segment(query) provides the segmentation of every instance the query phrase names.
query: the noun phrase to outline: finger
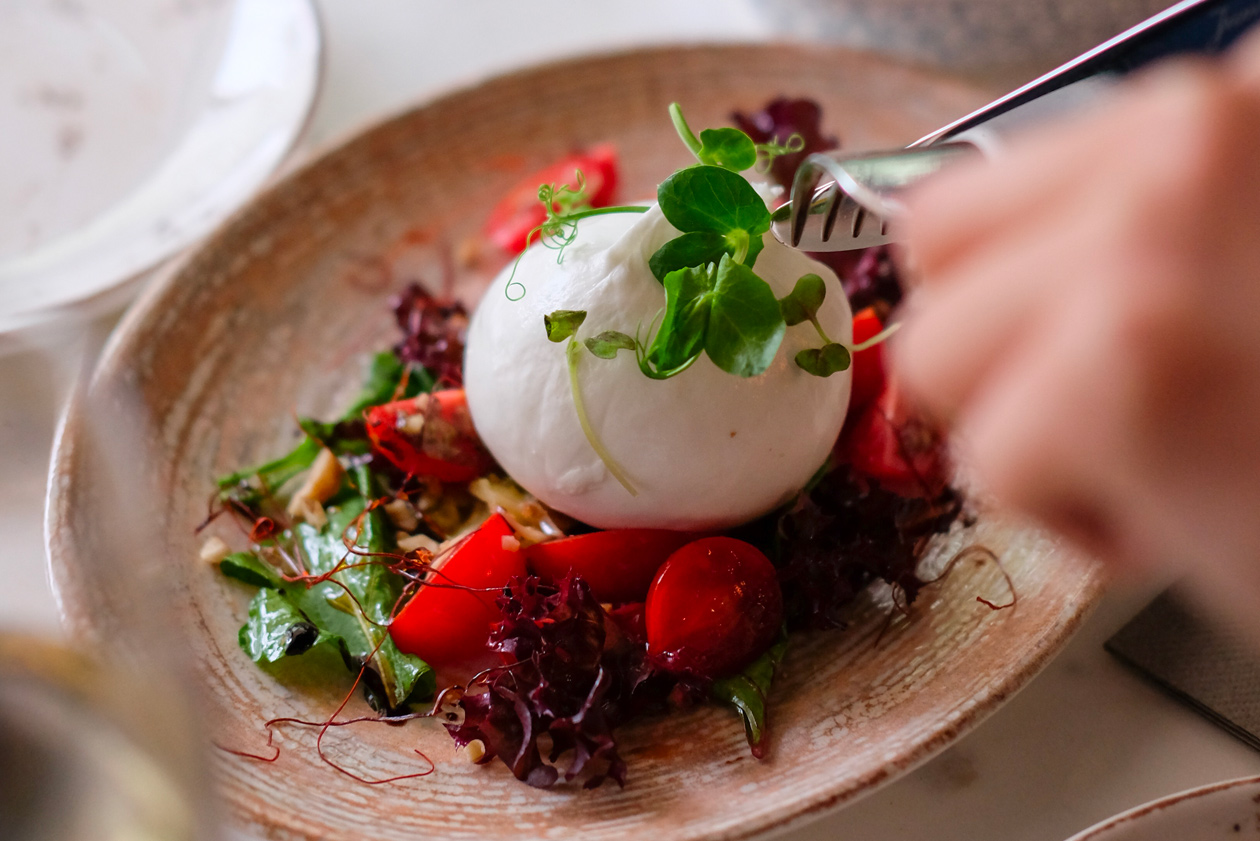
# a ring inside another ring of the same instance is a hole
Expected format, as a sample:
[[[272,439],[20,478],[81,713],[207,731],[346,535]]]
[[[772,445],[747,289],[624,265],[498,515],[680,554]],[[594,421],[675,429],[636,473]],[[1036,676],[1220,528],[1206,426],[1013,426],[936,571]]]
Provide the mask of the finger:
[[[957,414],[983,379],[1038,314],[1066,286],[1076,282],[1075,264],[1064,243],[1078,243],[1091,232],[1080,230],[1085,221],[1068,217],[1067,222],[1049,230],[1037,224],[1012,233],[961,265],[937,285],[914,290],[903,312],[901,329],[890,344],[893,367],[905,390],[936,416],[946,421]]]
[[[1082,154],[1078,144],[1074,142],[1043,152],[1040,148],[1012,150],[1003,160],[967,162],[935,176],[918,187],[907,196],[905,217],[894,227],[893,236],[901,240],[923,284],[934,285],[957,263],[967,260],[971,252],[1004,233],[1012,224],[1019,224],[1031,215],[1041,215],[1046,204],[1056,204],[1074,185],[1062,176],[1070,161]]]
[[[924,182],[906,196],[907,213],[893,234],[901,238],[922,284],[931,285],[977,249],[1012,226],[1045,214],[1045,208],[1086,188],[1101,176],[1135,168],[1134,154],[1159,153],[1158,138],[1172,127],[1193,100],[1219,81],[1220,71],[1201,61],[1182,60],[1167,63],[1106,95],[1106,99],[1057,122],[1012,138],[1003,153],[993,161],[960,165]]]
[[[1121,567],[1135,562],[1126,548],[1128,530],[1114,467],[1123,454],[1117,450],[1109,414],[1116,396],[1109,390],[1107,372],[1099,369],[1099,344],[1107,329],[1101,310],[1090,305],[1087,295],[1075,295],[1033,323],[993,369],[960,419],[957,439],[959,454],[998,503],[1038,519],[1090,553]]]

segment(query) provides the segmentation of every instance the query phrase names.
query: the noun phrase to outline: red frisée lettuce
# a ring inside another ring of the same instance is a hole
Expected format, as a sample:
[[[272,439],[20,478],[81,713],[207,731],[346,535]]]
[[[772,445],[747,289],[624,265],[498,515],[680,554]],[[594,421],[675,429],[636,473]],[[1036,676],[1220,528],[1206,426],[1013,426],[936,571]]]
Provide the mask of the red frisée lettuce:
[[[536,787],[548,787],[562,777],[568,782],[586,774],[584,786],[591,789],[609,778],[624,786],[627,771],[612,732],[644,674],[641,664],[635,667],[634,644],[623,636],[609,647],[608,616],[581,579],[567,577],[550,586],[530,575],[513,579],[498,602],[503,618],[491,633],[490,647],[501,655],[504,664],[487,670],[470,683],[459,704],[465,714],[462,723],[446,725],[458,745],[465,746],[478,739],[486,749],[482,762],[499,756],[517,778]],[[545,756],[538,743],[545,734],[551,745]],[[556,761],[568,755],[563,770]]]

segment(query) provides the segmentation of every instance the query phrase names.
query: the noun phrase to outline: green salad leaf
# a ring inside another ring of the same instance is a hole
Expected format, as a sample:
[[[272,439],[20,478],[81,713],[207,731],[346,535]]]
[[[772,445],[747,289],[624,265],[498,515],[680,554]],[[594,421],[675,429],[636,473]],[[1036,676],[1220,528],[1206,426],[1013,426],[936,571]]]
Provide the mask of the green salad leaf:
[[[255,587],[266,588],[280,588],[283,584],[282,580],[273,568],[263,562],[255,552],[237,552],[229,555],[220,562],[220,570],[224,575]]]
[[[760,657],[737,675],[715,681],[710,690],[712,698],[734,707],[743,720],[747,739],[754,755],[759,758],[765,754],[768,738],[768,725],[766,712],[767,700],[774,675],[782,661],[789,643],[787,632],[782,630],[776,643]]]
[[[365,663],[377,678],[368,684],[380,690],[379,707],[397,711],[411,701],[430,697],[437,687],[433,670],[420,658],[400,652],[389,637],[387,628],[405,581],[378,558],[349,551],[343,539],[367,553],[382,553],[392,548],[389,528],[382,509],[367,507],[376,490],[369,468],[360,465],[353,472],[357,492],[346,493],[331,501],[327,524],[320,528],[302,522],[293,527],[293,550],[310,576],[328,578],[308,586],[306,581],[286,582],[255,553],[234,553],[219,564],[225,575],[261,588],[250,606],[249,619],[239,634],[242,649],[258,663],[275,663],[284,657],[299,655],[320,644],[337,645],[349,667],[356,672]]]
[[[377,353],[372,359],[361,392],[337,421],[323,422],[308,418],[298,418],[298,424],[306,436],[293,450],[277,459],[221,477],[216,481],[222,498],[230,498],[252,507],[275,493],[288,482],[310,467],[323,448],[327,447],[340,455],[357,455],[367,451],[367,443],[363,436],[355,434],[365,408],[392,401],[406,374],[407,380],[398,399],[408,398],[433,389],[433,376],[422,366],[408,366],[400,361],[392,351]]]
[[[300,656],[319,644],[337,644],[340,639],[319,629],[306,618],[285,593],[269,588],[263,588],[254,596],[249,608],[249,619],[239,632],[239,645],[255,662],[273,664],[288,656]]]

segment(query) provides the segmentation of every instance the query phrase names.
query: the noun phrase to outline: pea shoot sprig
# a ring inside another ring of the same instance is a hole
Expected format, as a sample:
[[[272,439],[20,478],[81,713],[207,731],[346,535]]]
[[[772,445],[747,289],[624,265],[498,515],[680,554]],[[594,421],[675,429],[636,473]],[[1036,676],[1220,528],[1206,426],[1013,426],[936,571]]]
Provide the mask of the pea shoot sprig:
[[[557,252],[556,263],[562,263],[565,249],[575,241],[578,231],[578,221],[585,218],[616,213],[644,213],[650,208],[643,206],[631,206],[591,207],[586,190],[585,174],[580,170],[575,170],[574,187],[567,184],[542,184],[538,190],[538,199],[545,209],[546,215],[544,221],[529,231],[525,241],[525,247],[517,257],[504,291],[508,300],[517,301],[524,297],[526,290],[525,285],[515,280],[515,274],[525,250],[538,238],[544,246]]]
[[[581,429],[590,444],[609,471],[631,496],[637,496],[637,491],[626,472],[603,444],[590,422],[581,392],[578,374],[578,367],[581,356],[581,347],[576,338],[576,332],[587,316],[585,311],[557,310],[544,317],[548,339],[557,343],[567,341],[565,352],[571,393]]]
[[[762,374],[774,361],[787,329],[810,321],[823,345],[797,352],[793,363],[809,374],[824,378],[851,367],[852,353],[883,341],[893,329],[851,348],[830,339],[817,317],[826,296],[825,282],[816,273],[802,276],[788,295],[778,300],[771,286],[753,270],[773,221],[764,200],[741,173],[752,168],[765,169],[779,155],[802,150],[804,140],[795,135],[786,143],[756,144],[746,133],[734,128],[706,129],[695,135],[676,102],[668,109],[676,130],[698,162],[675,172],[658,186],[657,201],[663,215],[680,233],[649,257],[648,267],[666,292],[666,305],[643,335],[607,330],[580,341],[577,334],[588,313],[577,310],[557,310],[544,317],[548,339],[564,343],[573,401],[583,433],[608,470],[633,495],[638,494],[624,470],[602,444],[589,421],[579,387],[578,372],[582,346],[599,359],[613,359],[624,349],[632,352],[642,373],[653,379],[667,379],[683,373],[704,354],[726,373],[746,378]],[[547,220],[532,232],[561,252],[576,239],[578,220],[605,213],[646,211],[645,207],[586,208],[580,175],[577,190],[545,184],[538,193],[547,210]],[[509,277],[508,298],[516,300],[524,294],[524,286]]]
[[[784,144],[756,144],[746,133],[732,127],[706,129],[695,135],[676,102],[668,109],[676,131],[698,162],[677,171],[659,185],[657,197],[663,216],[681,233],[661,246],[649,259],[649,268],[666,291],[666,308],[643,337],[608,330],[584,342],[597,357],[611,359],[621,350],[632,350],[643,374],[654,379],[666,379],[684,372],[704,353],[723,371],[741,377],[756,376],[767,369],[775,357],[788,327],[811,320],[823,340],[823,347],[797,353],[796,364],[809,373],[824,377],[849,367],[850,351],[826,337],[816,317],[826,292],[818,275],[806,275],[782,302],[754,269],[772,221],[766,203],[740,172],[759,166],[766,166],[778,155],[800,150],[799,136]],[[576,221],[562,230],[570,243],[576,231]]]

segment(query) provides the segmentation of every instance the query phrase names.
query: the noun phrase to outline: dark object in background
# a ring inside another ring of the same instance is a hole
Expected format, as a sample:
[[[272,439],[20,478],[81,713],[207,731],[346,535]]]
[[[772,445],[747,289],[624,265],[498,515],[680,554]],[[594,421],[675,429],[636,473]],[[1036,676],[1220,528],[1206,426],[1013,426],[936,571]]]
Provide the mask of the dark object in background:
[[[1164,592],[1104,644],[1106,650],[1157,684],[1160,688],[1253,748],[1260,750],[1260,653],[1241,633],[1230,627],[1207,621],[1175,588]]]

